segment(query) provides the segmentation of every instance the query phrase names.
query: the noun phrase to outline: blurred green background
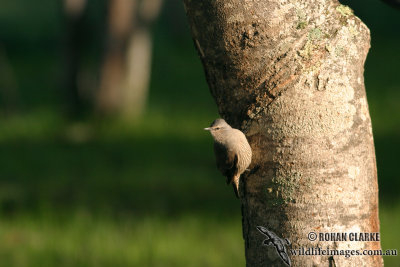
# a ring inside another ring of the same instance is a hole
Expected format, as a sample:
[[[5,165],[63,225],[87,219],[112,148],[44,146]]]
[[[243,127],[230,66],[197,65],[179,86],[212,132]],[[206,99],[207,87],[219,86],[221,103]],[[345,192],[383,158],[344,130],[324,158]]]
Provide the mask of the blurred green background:
[[[215,167],[211,137],[201,130],[218,116],[216,107],[207,87],[201,65],[192,43],[181,0],[165,0],[160,13],[150,21],[138,20],[152,35],[153,41],[150,84],[144,112],[139,116],[125,116],[117,107],[104,112],[95,104],[102,73],[100,66],[106,61],[105,51],[113,41],[107,40],[109,7],[106,0],[88,1],[81,15],[66,15],[62,1],[45,0],[39,1],[15,0],[1,2],[0,15],[0,266],[244,266],[244,247],[242,238],[240,206]],[[366,63],[365,78],[376,146],[380,192],[380,210],[382,245],[384,249],[400,249],[400,181],[398,171],[400,144],[400,12],[378,1],[348,1],[342,2],[350,5],[371,30],[372,46]],[[78,85],[65,83],[68,63],[79,81]],[[400,266],[400,257],[385,257],[386,266]],[[72,41],[80,43],[72,53],[70,47]],[[78,59],[76,65],[68,58],[75,55]],[[75,96],[67,90],[78,90]]]

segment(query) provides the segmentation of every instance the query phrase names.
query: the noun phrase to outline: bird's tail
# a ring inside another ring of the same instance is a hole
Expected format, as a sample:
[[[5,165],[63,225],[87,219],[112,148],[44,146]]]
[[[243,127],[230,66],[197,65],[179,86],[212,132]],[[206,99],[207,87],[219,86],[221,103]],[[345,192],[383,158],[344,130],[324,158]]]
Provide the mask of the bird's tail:
[[[232,184],[236,197],[239,198],[239,181],[240,175],[238,174],[236,175],[232,178]]]

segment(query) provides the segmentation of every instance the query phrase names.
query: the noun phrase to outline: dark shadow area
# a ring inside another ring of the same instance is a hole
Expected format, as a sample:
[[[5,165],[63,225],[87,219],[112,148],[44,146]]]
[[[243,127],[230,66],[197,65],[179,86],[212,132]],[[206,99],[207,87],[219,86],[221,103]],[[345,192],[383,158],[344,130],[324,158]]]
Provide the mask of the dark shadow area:
[[[17,141],[1,145],[0,162],[1,209],[3,214],[10,215],[17,212],[36,212],[43,208],[64,212],[78,207],[82,207],[95,213],[106,211],[117,214],[124,213],[139,215],[181,215],[187,213],[209,213],[227,216],[238,213],[239,202],[235,199],[230,187],[226,187],[223,179],[214,167],[213,155],[210,150],[211,140],[203,139],[193,141],[175,138],[144,138],[136,140],[95,141],[84,144],[75,144],[60,140],[32,142]]]
[[[399,201],[399,194],[398,190],[400,187],[400,182],[399,177],[398,166],[399,159],[398,152],[400,148],[400,142],[399,137],[392,137],[390,138],[387,137],[383,138],[375,138],[375,145],[377,161],[378,174],[379,192],[380,202],[385,203],[395,203]]]

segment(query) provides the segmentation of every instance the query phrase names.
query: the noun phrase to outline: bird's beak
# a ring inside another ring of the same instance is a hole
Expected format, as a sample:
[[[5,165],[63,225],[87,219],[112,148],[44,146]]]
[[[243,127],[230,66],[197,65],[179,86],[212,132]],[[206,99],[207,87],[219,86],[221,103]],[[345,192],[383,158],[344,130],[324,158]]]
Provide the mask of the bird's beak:
[[[209,131],[212,129],[209,127],[206,128],[204,128],[204,130]]]

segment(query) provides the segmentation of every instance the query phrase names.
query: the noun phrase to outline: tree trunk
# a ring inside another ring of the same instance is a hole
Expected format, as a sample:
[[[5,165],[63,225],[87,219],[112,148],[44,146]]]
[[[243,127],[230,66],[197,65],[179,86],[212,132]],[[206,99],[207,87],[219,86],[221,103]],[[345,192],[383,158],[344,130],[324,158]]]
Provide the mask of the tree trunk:
[[[1,115],[11,115],[17,111],[18,103],[18,85],[15,76],[14,70],[9,62],[6,49],[0,44],[0,112]]]
[[[129,118],[137,118],[143,113],[147,97],[147,93],[149,85],[151,68],[151,58],[152,40],[150,30],[151,24],[157,16],[161,8],[162,0],[111,0],[109,4],[108,38],[102,70],[101,84],[97,100],[97,105],[99,113],[112,114],[120,114]]]
[[[370,44],[369,30],[358,18],[353,15],[351,9],[335,1],[315,0],[281,1],[275,0],[253,1],[231,0],[206,0],[200,1],[184,0],[185,5],[194,41],[204,66],[208,83],[221,115],[232,125],[243,130],[248,138],[253,151],[252,170],[241,179],[243,228],[247,266],[285,266],[274,247],[261,245],[266,238],[256,227],[264,226],[280,237],[290,239],[292,249],[309,248],[352,250],[380,249],[380,242],[324,241],[318,238],[313,242],[307,239],[310,232],[323,233],[346,233],[361,232],[374,233],[379,231],[377,174],[371,124],[364,85],[363,67]],[[293,266],[382,266],[382,256],[356,256],[346,257],[341,255],[295,256],[288,250]]]
[[[87,4],[87,0],[63,0],[64,15],[66,29],[64,39],[65,44],[63,48],[64,56],[64,68],[62,82],[63,89],[65,96],[65,107],[68,114],[73,117],[82,115],[84,107],[84,103],[78,84],[78,78],[80,70],[83,46],[82,36],[84,36],[83,27],[84,29],[84,15]]]

